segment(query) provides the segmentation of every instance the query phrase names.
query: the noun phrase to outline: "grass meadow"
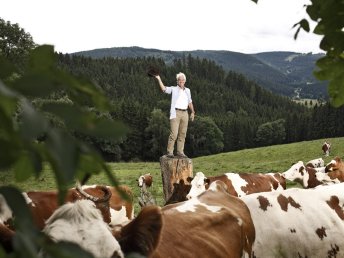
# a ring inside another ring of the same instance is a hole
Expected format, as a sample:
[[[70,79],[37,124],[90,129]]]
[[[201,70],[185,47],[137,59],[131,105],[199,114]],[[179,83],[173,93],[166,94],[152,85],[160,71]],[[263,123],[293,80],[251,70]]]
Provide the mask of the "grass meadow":
[[[322,152],[321,147],[325,139],[294,143],[242,150],[201,157],[192,158],[193,166],[193,173],[201,171],[208,176],[219,175],[228,172],[239,172],[258,173],[281,172],[286,171],[294,163],[300,160],[306,162],[313,159],[322,157],[326,164],[336,156],[344,158],[344,137],[339,138],[331,138],[327,139],[331,144],[331,152],[329,157],[325,157]],[[135,214],[140,210],[137,197],[141,195],[136,181],[139,176],[150,172],[153,177],[153,184],[150,190],[156,200],[158,205],[162,206],[165,202],[163,198],[162,180],[159,160],[158,156],[156,162],[133,162],[127,163],[123,162],[117,163],[109,163],[113,173],[120,183],[128,185],[132,189],[135,196]],[[56,189],[53,174],[47,166],[39,178],[31,178],[23,182],[15,182],[13,175],[10,171],[4,171],[0,172],[0,186],[7,185],[14,185],[23,191],[30,191],[37,190],[42,191]],[[109,184],[108,180],[104,173],[100,173],[91,177],[87,184],[101,184],[105,185]],[[299,187],[299,185],[292,183],[288,183],[288,187]]]

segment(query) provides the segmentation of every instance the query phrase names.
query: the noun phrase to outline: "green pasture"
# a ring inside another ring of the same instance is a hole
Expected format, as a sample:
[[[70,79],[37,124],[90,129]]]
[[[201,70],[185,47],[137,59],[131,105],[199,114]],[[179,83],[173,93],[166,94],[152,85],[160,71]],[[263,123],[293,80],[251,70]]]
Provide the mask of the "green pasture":
[[[294,163],[300,160],[306,162],[313,159],[322,157],[327,163],[336,156],[344,158],[344,137],[339,138],[331,138],[327,139],[331,144],[331,153],[329,157],[325,157],[322,153],[321,147],[324,139],[287,144],[243,150],[201,157],[192,159],[194,173],[200,171],[204,172],[207,176],[219,175],[226,172],[241,172],[258,173],[281,172],[285,171]],[[130,186],[134,193],[135,197],[135,212],[137,213],[140,209],[137,199],[140,194],[136,181],[139,176],[150,172],[153,177],[153,185],[150,190],[156,200],[158,205],[162,206],[164,203],[159,156],[156,162],[114,163],[109,163],[114,175],[120,183]],[[11,172],[7,171],[0,172],[0,186],[5,185],[15,185],[24,191],[33,190],[48,190],[55,189],[55,181],[50,169],[47,166],[39,178],[32,178],[23,182],[15,182],[14,178]],[[88,182],[88,184],[109,184],[108,180],[104,173],[100,173],[93,176]],[[288,187],[298,187],[298,185],[289,182]]]

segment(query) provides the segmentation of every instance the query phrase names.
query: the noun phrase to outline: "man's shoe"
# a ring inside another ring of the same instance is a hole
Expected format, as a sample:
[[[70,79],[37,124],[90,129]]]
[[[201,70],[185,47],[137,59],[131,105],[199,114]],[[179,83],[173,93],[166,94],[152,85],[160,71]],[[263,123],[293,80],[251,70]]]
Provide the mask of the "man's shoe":
[[[177,153],[177,156],[181,158],[189,158],[183,153]]]
[[[173,153],[168,153],[167,152],[166,157],[170,158],[174,158],[174,157]]]

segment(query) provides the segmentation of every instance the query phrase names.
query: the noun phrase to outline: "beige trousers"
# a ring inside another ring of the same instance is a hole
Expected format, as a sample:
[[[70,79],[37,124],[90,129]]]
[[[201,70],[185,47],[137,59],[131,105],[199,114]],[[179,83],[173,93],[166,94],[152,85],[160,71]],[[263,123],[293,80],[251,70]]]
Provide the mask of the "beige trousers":
[[[177,153],[184,153],[184,147],[187,130],[189,116],[187,111],[182,111],[176,110],[176,118],[172,119],[170,119],[170,134],[168,139],[167,152],[169,153],[173,153],[174,149],[175,142],[177,139]]]

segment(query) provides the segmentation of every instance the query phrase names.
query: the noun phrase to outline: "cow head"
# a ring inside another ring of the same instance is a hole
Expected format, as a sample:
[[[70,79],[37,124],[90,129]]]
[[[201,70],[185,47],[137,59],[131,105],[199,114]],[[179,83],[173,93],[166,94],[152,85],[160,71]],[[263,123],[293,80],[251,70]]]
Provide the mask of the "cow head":
[[[113,236],[111,231],[107,224],[103,220],[101,213],[95,206],[94,202],[90,200],[83,200],[78,200],[73,203],[66,203],[58,208],[49,218],[46,222],[43,232],[52,240],[57,242],[62,241],[66,241],[76,243],[85,250],[91,253],[95,257],[125,257],[118,242]]]
[[[197,172],[194,178],[192,179],[191,184],[191,188],[188,195],[185,197],[188,199],[194,198],[205,191],[206,189],[206,185],[209,184],[209,179],[207,179],[203,173],[204,172]]]
[[[142,175],[137,179],[138,183],[138,187],[142,188],[144,184],[148,187],[150,187],[152,185],[153,179],[150,173],[144,175]]]
[[[108,187],[104,186],[97,186],[93,187],[85,186],[81,186],[79,182],[77,182],[76,185],[76,190],[79,191],[82,196],[86,199],[93,201],[98,209],[100,210],[104,220],[107,224],[111,222],[110,206],[110,199],[112,195],[111,191]],[[97,194],[98,196],[100,195],[101,197],[96,197],[96,193],[100,191],[103,194]]]
[[[117,230],[117,232],[113,232],[113,234],[120,244],[121,248],[124,253],[134,253],[140,254],[139,257],[150,257],[150,255],[155,249],[158,245],[162,228],[163,222],[162,212],[160,207],[153,205],[143,207],[137,217],[124,226]]]
[[[331,171],[338,170],[340,165],[341,163],[342,165],[342,161],[341,158],[337,156],[338,157],[336,157],[328,163],[325,167],[325,172],[329,172]]]
[[[341,182],[337,179],[339,178],[331,178],[331,172],[329,173],[317,172],[315,175],[317,180],[323,184],[339,183]]]
[[[282,176],[286,179],[292,181],[298,181],[303,180],[304,175],[305,171],[305,167],[303,162],[301,161],[299,161],[293,165],[286,171],[282,173]]]

